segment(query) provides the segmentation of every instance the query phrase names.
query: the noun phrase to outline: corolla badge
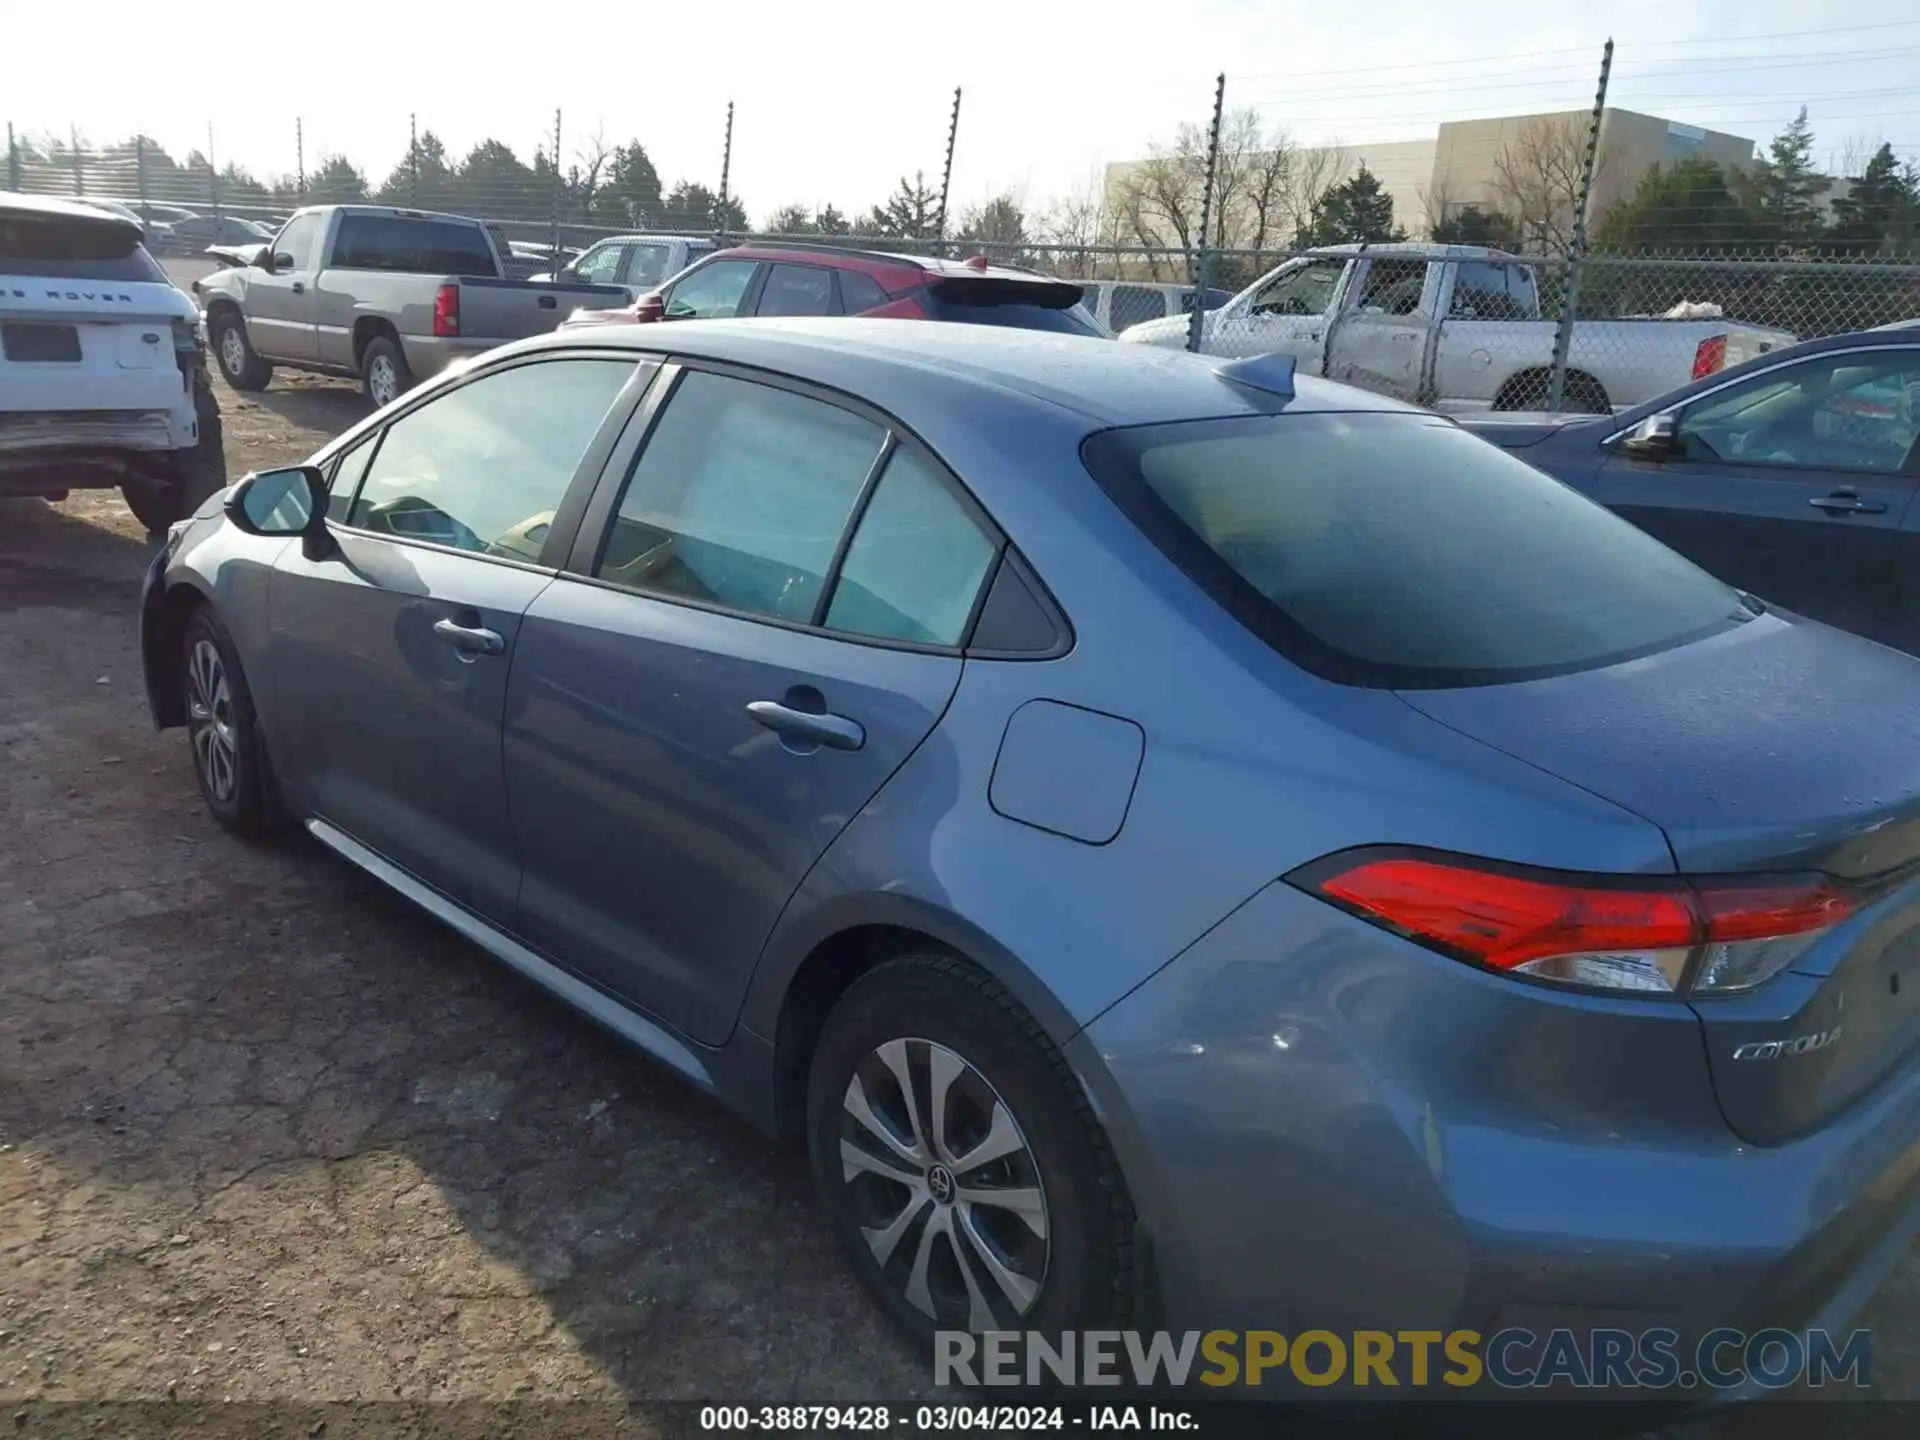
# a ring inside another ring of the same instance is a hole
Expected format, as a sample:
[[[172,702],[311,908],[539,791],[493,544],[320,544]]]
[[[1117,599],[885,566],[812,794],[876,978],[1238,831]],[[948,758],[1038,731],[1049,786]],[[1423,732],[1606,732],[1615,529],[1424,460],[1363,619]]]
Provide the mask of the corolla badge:
[[[1750,1060],[1771,1060],[1802,1055],[1828,1047],[1835,1043],[1842,1033],[1840,1025],[1829,1030],[1813,1033],[1782,1041],[1746,1043],[1736,1048],[1732,1058],[1737,1061]]]

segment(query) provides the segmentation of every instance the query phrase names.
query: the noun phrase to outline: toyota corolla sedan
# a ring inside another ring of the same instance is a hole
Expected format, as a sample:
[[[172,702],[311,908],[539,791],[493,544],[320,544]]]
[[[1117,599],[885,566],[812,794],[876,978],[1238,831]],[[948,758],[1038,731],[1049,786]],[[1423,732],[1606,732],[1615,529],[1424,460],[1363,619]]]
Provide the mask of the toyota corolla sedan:
[[[772,1133],[808,1147],[822,1211],[878,1303],[931,1351],[935,1329],[1412,1330],[1844,1325],[1914,1237],[1920,1142],[1920,662],[1753,601],[1560,483],[1428,412],[1292,374],[1287,360],[1222,361],[1065,335],[877,321],[758,321],[599,329],[517,343],[410,393],[292,468],[253,475],[174,528],[148,575],[141,622],[155,722],[182,729],[211,817],[240,837],[291,823]]]

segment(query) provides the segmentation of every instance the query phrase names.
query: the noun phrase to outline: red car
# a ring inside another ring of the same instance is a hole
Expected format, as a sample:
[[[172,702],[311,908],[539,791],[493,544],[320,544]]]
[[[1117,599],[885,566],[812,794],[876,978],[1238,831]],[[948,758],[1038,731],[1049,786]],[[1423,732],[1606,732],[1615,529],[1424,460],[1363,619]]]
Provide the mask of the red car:
[[[709,255],[628,308],[576,312],[562,328],[700,318],[859,315],[877,317],[940,320],[1099,336],[1105,333],[1081,305],[1082,286],[1024,270],[992,265],[983,255],[961,261],[801,244],[744,245]]]

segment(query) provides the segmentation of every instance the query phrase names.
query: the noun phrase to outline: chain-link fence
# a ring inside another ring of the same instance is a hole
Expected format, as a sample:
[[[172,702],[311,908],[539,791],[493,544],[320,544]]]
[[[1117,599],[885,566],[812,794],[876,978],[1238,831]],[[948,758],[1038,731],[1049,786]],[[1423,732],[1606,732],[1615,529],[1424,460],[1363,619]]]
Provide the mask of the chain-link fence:
[[[451,149],[416,117],[395,117],[384,170],[315,141],[313,118],[270,121],[249,152],[277,157],[271,174],[220,160],[211,124],[202,145],[164,147],[145,135],[90,145],[75,127],[9,129],[4,185],[119,204],[149,221],[150,247],[164,257],[202,257],[208,246],[260,243],[301,204],[366,201],[469,215],[491,223],[513,275],[554,269],[605,236],[636,233],[833,244],[949,257],[972,255],[1077,281],[1095,318],[1129,340],[1230,355],[1291,353],[1302,369],[1447,409],[1623,408],[1786,342],[1920,318],[1920,167],[1890,147],[1818,164],[1803,118],[1768,142],[1613,106],[1609,88],[1679,82],[1680,90],[1634,90],[1627,99],[1685,96],[1700,63],[1711,63],[1718,87],[1751,70],[1753,111],[1727,101],[1721,123],[1753,130],[1760,115],[1778,116],[1779,54],[1677,54],[1690,42],[1634,41],[1635,62],[1616,70],[1612,47],[1433,63],[1409,78],[1363,70],[1288,77],[1216,77],[1211,86],[1155,80],[1192,119],[1133,158],[1106,164],[1089,188],[1034,204],[1003,191],[969,205],[950,205],[957,147],[967,173],[960,93],[929,95],[924,122],[929,166],[868,211],[788,204],[751,215],[732,188],[733,106],[714,122],[712,180],[663,183],[641,144],[572,136],[555,111],[550,129]],[[1880,59],[1835,51],[1850,77]],[[1826,116],[1841,124],[1847,90],[1833,91]]]

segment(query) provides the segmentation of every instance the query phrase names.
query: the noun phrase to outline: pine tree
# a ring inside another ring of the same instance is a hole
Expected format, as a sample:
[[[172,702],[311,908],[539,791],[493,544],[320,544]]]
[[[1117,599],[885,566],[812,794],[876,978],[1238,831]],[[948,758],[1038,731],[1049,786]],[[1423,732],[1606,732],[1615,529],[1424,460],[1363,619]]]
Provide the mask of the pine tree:
[[[1834,200],[1835,222],[1829,237],[1833,245],[1857,253],[1888,253],[1910,249],[1920,238],[1920,173],[1911,165],[1901,166],[1889,144],[1882,144],[1859,177],[1853,180],[1849,193]]]
[[[1405,233],[1395,225],[1392,199],[1363,161],[1353,176],[1325,192],[1315,210],[1313,221],[1301,234],[1300,243],[1304,245],[1324,245],[1355,242],[1374,243],[1405,240]]]
[[[874,206],[861,226],[862,233],[901,239],[930,239],[939,217],[939,195],[927,187],[923,173],[917,171],[910,182],[904,175],[884,205]]]
[[[1730,186],[1728,175],[1714,160],[1694,156],[1664,167],[1656,165],[1641,176],[1632,195],[1609,211],[1596,229],[1595,243],[1604,250],[1672,249],[1681,250],[1721,250],[1747,248],[1765,241],[1767,223],[1753,207],[1743,204]]]
[[[1793,122],[1770,142],[1767,157],[1757,162],[1744,187],[1757,217],[1763,240],[1776,243],[1807,244],[1819,239],[1823,225],[1817,202],[1829,182],[1815,168],[1812,160],[1813,134],[1804,105]]]

